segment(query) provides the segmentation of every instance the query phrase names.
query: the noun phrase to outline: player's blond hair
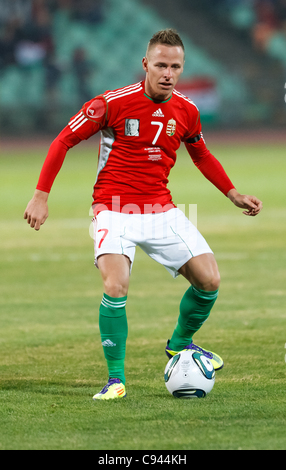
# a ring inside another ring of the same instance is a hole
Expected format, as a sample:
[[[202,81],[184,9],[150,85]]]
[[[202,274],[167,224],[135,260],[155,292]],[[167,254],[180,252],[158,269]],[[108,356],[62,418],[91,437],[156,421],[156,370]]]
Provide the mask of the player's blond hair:
[[[166,45],[171,46],[178,46],[182,48],[184,52],[185,50],[184,45],[182,40],[176,30],[171,28],[166,29],[162,30],[154,34],[148,44],[147,49],[146,56],[147,56],[150,49],[154,46],[158,44]]]

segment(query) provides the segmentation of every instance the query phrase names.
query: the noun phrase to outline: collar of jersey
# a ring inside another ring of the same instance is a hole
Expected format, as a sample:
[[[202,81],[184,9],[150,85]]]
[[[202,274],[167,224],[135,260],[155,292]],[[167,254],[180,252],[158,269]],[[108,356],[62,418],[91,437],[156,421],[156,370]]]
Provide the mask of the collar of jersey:
[[[165,103],[169,101],[172,97],[172,94],[168,99],[164,101],[156,100],[153,99],[144,92],[144,96],[155,103]]]

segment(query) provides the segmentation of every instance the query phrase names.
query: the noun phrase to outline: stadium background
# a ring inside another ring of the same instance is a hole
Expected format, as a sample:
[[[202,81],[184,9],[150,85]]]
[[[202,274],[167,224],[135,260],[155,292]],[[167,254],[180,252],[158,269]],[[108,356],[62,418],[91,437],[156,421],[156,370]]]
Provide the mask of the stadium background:
[[[0,0],[0,130],[2,139],[9,136],[54,134],[59,131],[84,102],[99,93],[135,82],[143,78],[141,59],[145,53],[146,44],[154,32],[165,27],[175,27],[182,35],[186,48],[186,63],[181,91],[190,95],[200,108],[204,125],[212,129],[281,128],[285,127],[286,117],[284,96],[286,77],[286,0],[176,0],[176,7],[173,0],[63,0]]]

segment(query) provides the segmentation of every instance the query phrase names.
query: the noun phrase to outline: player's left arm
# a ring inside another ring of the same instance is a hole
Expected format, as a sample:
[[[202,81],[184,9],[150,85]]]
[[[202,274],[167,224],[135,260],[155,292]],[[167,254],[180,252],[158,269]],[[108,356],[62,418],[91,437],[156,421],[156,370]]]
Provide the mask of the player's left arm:
[[[227,194],[227,196],[237,207],[245,209],[242,213],[248,216],[255,216],[261,211],[263,206],[262,201],[257,198],[256,196],[248,195],[243,195],[239,193],[238,192],[235,188],[232,188]]]
[[[244,209],[243,214],[250,216],[255,216],[262,210],[262,203],[256,196],[243,195],[238,192],[228,176],[220,162],[215,158],[207,148],[201,133],[196,136],[189,138],[184,142],[187,149],[194,163],[206,178],[211,182],[237,206]]]

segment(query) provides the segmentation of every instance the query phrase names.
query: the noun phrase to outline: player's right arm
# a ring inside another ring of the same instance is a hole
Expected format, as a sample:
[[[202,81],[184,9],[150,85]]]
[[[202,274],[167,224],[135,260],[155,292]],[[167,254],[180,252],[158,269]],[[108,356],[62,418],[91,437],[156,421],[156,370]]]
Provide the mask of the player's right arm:
[[[55,179],[62,166],[68,150],[83,140],[87,139],[96,133],[104,126],[106,117],[106,107],[105,100],[101,97],[97,97],[84,105],[81,111],[70,120],[69,125],[65,127],[52,143],[50,147],[41,171],[38,183],[33,197],[28,204],[23,216],[32,229],[39,230],[41,226],[46,220],[48,216],[48,197]]]
[[[24,219],[27,219],[27,223],[33,228],[38,231],[43,223],[44,223],[48,216],[48,202],[47,204],[49,193],[36,189],[33,197],[28,204],[24,214]]]
[[[67,151],[82,140],[70,131],[70,129],[67,125],[51,144],[46,158],[42,168],[37,186],[32,199],[30,200],[24,213],[24,218],[31,227],[38,231],[47,218],[48,216],[48,197],[54,181],[64,161]]]

